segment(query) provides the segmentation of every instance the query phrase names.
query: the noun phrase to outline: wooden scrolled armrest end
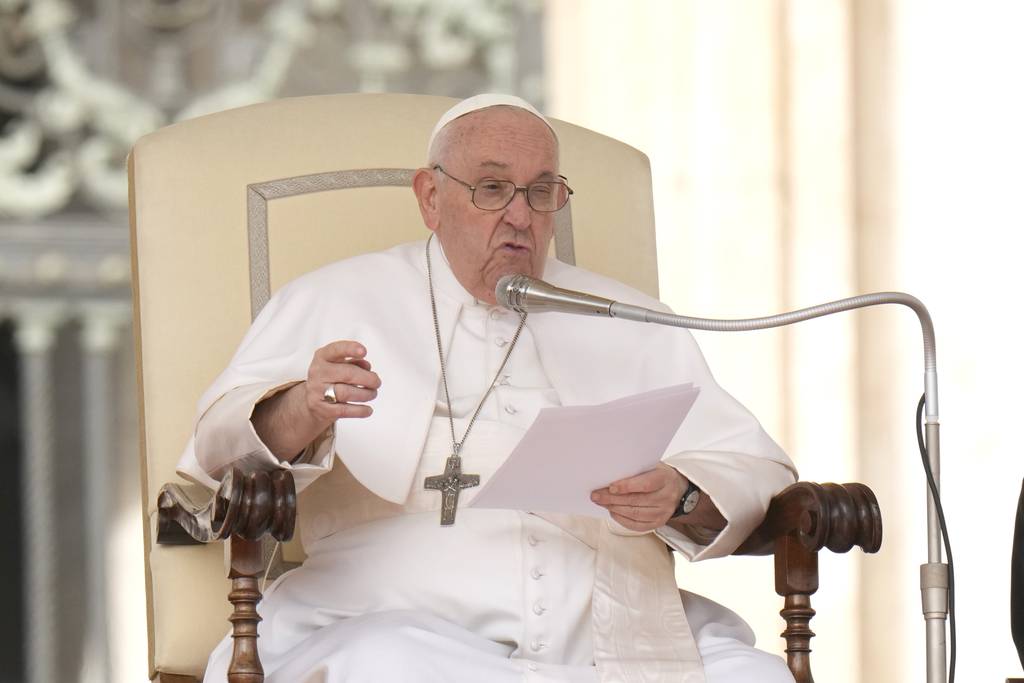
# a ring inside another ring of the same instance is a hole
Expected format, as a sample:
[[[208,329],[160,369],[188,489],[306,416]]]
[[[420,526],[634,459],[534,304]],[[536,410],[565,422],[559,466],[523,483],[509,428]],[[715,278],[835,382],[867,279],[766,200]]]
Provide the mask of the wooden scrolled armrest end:
[[[268,534],[282,542],[290,539],[294,532],[297,501],[293,477],[289,470],[243,472],[235,467],[225,476],[217,490],[205,500],[197,501],[198,495],[177,484],[167,484],[161,489],[158,499],[158,527],[157,544],[182,545],[213,542],[235,536],[254,541],[259,540]]]
[[[772,500],[764,520],[733,554],[763,555],[775,553],[780,540],[787,536],[793,537],[808,551],[815,552],[826,547],[836,553],[844,553],[857,546],[867,553],[874,553],[879,550],[882,538],[881,514],[876,498],[870,488],[860,483],[837,484],[829,483],[797,482],[781,492]]]

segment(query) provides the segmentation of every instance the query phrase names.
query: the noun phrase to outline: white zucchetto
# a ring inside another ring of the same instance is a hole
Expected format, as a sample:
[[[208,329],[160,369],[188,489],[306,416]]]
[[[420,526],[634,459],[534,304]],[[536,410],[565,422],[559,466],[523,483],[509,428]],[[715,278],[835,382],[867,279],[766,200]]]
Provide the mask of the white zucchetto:
[[[488,94],[479,94],[460,101],[442,115],[431,132],[427,146],[427,154],[429,159],[430,151],[435,139],[440,131],[451,122],[470,113],[491,107],[500,105],[516,107],[525,110],[545,123],[557,140],[557,135],[550,123],[538,110],[529,103],[521,98],[511,95],[486,93]]]

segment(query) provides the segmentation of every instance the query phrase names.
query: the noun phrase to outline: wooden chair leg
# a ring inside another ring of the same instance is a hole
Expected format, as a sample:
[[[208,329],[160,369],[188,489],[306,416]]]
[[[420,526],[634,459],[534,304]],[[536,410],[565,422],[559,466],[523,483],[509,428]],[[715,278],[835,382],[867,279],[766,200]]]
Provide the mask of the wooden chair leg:
[[[785,604],[780,613],[786,622],[786,629],[781,635],[786,641],[787,664],[798,683],[813,683],[813,678],[810,667],[810,640],[816,635],[809,627],[810,620],[816,613],[810,603],[810,596],[802,594],[785,595]]]
[[[228,683],[264,683],[264,674],[257,648],[258,624],[261,620],[256,607],[262,597],[257,577],[262,568],[262,556],[259,542],[231,536],[231,563],[229,577],[233,584],[228,598],[235,609],[229,619],[232,623],[234,644],[232,656],[228,671]]]
[[[856,545],[869,554],[879,551],[882,539],[881,513],[875,496],[869,488],[861,484],[818,484],[811,482],[797,482],[773,498],[763,522],[741,545],[736,554],[775,554],[775,591],[786,600],[781,614],[787,626],[782,635],[786,642],[787,664],[797,683],[813,683],[810,664],[810,641],[815,635],[808,625],[815,614],[809,597],[818,590],[818,551],[826,548],[835,553],[846,553]]]
[[[230,540],[230,568],[228,576],[232,583],[229,599],[234,608],[229,619],[232,623],[233,651],[227,674],[228,683],[264,683],[264,674],[257,648],[259,616],[256,606],[262,598],[258,580],[264,568],[260,540],[269,537],[285,543],[294,533],[297,504],[295,487],[291,472],[286,470],[244,472],[234,467],[223,479],[217,492],[203,503],[197,503],[189,493],[179,485],[167,484],[161,490],[158,501],[159,517],[157,543],[174,545]],[[168,677],[160,673],[166,683],[189,680]]]
[[[776,593],[785,598],[784,608],[780,612],[786,624],[786,629],[781,635],[786,641],[787,664],[797,683],[813,683],[810,662],[810,641],[815,635],[808,626],[816,611],[811,606],[810,596],[818,589],[818,559],[817,552],[807,550],[795,537],[787,535],[776,541],[775,562]]]

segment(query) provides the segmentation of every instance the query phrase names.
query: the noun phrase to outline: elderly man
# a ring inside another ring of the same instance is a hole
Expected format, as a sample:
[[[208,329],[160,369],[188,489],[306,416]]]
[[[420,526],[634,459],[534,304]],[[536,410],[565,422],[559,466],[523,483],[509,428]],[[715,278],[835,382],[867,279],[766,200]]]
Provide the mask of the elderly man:
[[[230,365],[201,399],[195,435],[180,463],[181,473],[209,483],[231,465],[292,468],[301,489],[299,528],[309,558],[270,587],[262,609],[261,651],[269,682],[333,681],[685,681],[689,682],[792,681],[781,659],[755,650],[750,629],[727,609],[676,588],[669,545],[693,560],[730,554],[761,519],[772,495],[795,479],[791,463],[748,413],[715,384],[692,337],[686,331],[600,323],[550,314],[518,316],[495,305],[497,279],[516,272],[650,307],[664,306],[614,281],[547,259],[555,215],[572,193],[559,171],[558,139],[544,117],[519,98],[485,95],[465,100],[441,117],[431,137],[427,167],[416,171],[412,186],[431,239],[329,265],[283,287],[257,318]],[[701,387],[701,394],[658,467],[593,492],[592,499],[609,510],[610,519],[465,507],[478,489],[465,487],[456,505],[442,505],[443,473],[486,482],[509,454],[542,407],[596,403],[686,381]],[[229,638],[211,655],[206,681],[224,680],[230,648]]]

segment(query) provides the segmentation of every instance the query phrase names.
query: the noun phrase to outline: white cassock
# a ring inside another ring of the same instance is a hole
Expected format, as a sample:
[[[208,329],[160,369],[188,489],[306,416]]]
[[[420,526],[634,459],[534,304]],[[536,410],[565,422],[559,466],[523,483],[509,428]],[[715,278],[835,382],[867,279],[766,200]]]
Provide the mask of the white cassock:
[[[715,384],[688,331],[552,314],[532,314],[461,452],[464,472],[479,473],[484,484],[519,441],[542,407],[599,403],[659,387],[692,381],[702,392],[664,458],[708,494],[729,523],[706,548],[668,527],[638,535],[608,520],[515,511],[464,508],[479,489],[463,490],[454,527],[439,526],[440,494],[423,488],[423,478],[441,472],[452,445],[426,283],[424,243],[419,242],[329,265],[282,287],[257,318],[231,363],[201,399],[196,431],[179,464],[180,473],[210,485],[230,466],[292,469],[300,491],[298,529],[309,558],[270,587],[261,606],[260,650],[269,683],[381,681],[674,681],[720,683],[793,680],[781,659],[753,650],[753,634],[735,614],[701,597],[677,591],[669,545],[692,560],[729,555],[761,520],[771,497],[796,479],[792,464],[751,415]],[[383,383],[370,419],[340,421],[293,464],[279,462],[257,438],[248,418],[259,399],[304,379],[314,350],[337,339],[360,340]],[[477,302],[455,279],[436,241],[431,245],[438,314],[458,439],[504,356],[519,321],[516,314]],[[549,259],[544,278],[557,285],[661,310],[662,304],[609,279]],[[206,681],[223,681],[231,651],[229,637],[211,655]]]

